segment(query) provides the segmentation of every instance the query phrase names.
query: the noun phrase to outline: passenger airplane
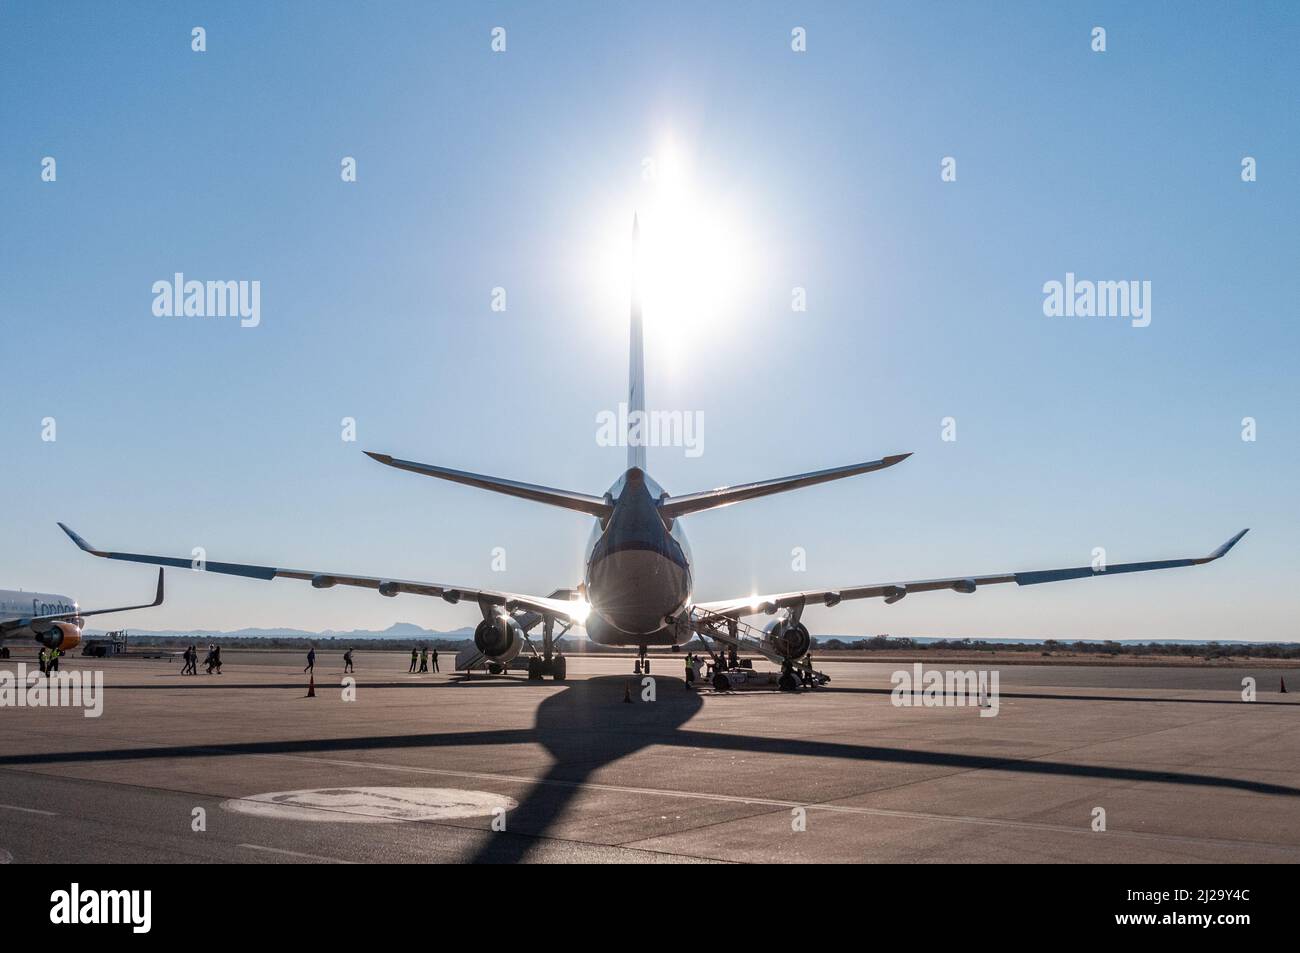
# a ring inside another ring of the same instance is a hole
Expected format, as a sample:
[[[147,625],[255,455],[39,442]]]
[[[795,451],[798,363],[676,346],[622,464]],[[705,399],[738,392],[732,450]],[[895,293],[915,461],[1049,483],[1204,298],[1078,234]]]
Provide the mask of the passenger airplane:
[[[87,611],[80,610],[75,601],[66,596],[18,590],[0,590],[0,643],[12,639],[33,639],[44,647],[67,652],[80,643],[85,617],[160,606],[164,598],[163,570],[160,568],[155,599],[152,603],[139,605]],[[9,657],[6,648],[2,656]]]
[[[483,662],[493,672],[503,671],[527,646],[529,678],[565,677],[564,656],[553,654],[553,625],[584,625],[589,638],[602,645],[636,646],[640,651],[633,671],[648,672],[647,646],[682,646],[698,633],[726,646],[751,649],[782,666],[781,688],[797,688],[796,669],[825,682],[809,665],[810,634],[800,618],[807,605],[834,606],[847,599],[880,598],[890,605],[910,594],[942,590],[971,593],[984,586],[1007,583],[1026,585],[1196,565],[1220,559],[1246,534],[1243,530],[1205,557],[1110,565],[1103,570],[1086,567],[845,586],[698,603],[692,600],[693,579],[691,555],[681,523],[684,516],[749,500],[887,468],[906,460],[907,453],[842,467],[676,496],[667,493],[648,475],[641,425],[645,420],[642,314],[635,275],[632,287],[628,406],[628,468],[602,496],[556,489],[400,459],[366,451],[372,459],[395,468],[587,514],[596,519],[585,555],[585,580],[576,590],[559,590],[546,597],[438,583],[209,561],[205,571],[269,580],[278,577],[302,579],[321,589],[342,585],[370,588],[389,598],[404,593],[441,597],[452,605],[466,599],[477,603],[483,619],[473,634],[477,653],[458,669]],[[63,524],[58,524],[81,549],[98,557],[190,568],[191,559],[100,551]],[[776,616],[760,630],[739,621],[760,612]],[[538,654],[527,634],[539,622],[543,623],[543,652]],[[721,670],[714,683],[723,688],[729,683]],[[634,216],[633,243],[639,232]]]

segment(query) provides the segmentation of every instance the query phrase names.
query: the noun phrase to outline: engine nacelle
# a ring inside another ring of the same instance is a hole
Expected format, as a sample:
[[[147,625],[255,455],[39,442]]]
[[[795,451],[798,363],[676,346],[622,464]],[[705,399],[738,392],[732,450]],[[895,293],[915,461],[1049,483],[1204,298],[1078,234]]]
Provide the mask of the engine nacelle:
[[[507,663],[518,656],[524,644],[524,633],[522,628],[512,617],[503,614],[481,621],[474,631],[474,641],[476,646],[483,655],[496,662]]]
[[[66,652],[77,646],[81,641],[81,630],[71,622],[55,622],[50,624],[50,628],[43,632],[36,634],[36,640],[46,648],[55,649]]]
[[[763,629],[764,635],[771,643],[773,648],[785,658],[792,660],[802,658],[811,649],[811,637],[807,628],[800,622],[791,623],[787,615],[783,614],[779,617],[766,624]]]

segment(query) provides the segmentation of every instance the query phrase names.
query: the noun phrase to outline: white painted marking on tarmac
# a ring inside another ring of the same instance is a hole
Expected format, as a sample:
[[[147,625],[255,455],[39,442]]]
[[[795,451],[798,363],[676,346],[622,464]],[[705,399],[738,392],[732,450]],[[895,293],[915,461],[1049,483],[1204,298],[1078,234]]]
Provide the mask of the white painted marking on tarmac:
[[[351,861],[271,847],[267,846],[243,843],[236,846],[245,849],[290,856],[330,863],[351,865],[355,862]]]
[[[0,809],[10,810],[47,816],[58,816],[56,812],[49,811],[14,805],[0,804]]]
[[[339,787],[267,793],[222,801],[221,808],[233,812],[280,820],[350,823],[394,823],[449,820],[490,816],[500,810],[511,811],[518,803],[507,796],[488,792],[448,788],[399,787]]]
[[[785,809],[800,807],[813,811],[864,816],[921,820],[1003,828],[1096,836],[1088,825],[1071,826],[980,816],[944,814],[822,803],[805,803],[784,800],[657,788],[647,788],[479,772],[471,772],[294,755],[268,755],[264,757],[284,758],[334,766],[405,773],[431,774],[475,780],[562,787],[580,790],[709,801]],[[1291,854],[1300,853],[1297,846],[1254,841],[1120,830],[1111,828],[1105,835],[1111,838],[1128,838],[1142,841],[1184,843],[1205,846],[1238,847],[1265,847]]]

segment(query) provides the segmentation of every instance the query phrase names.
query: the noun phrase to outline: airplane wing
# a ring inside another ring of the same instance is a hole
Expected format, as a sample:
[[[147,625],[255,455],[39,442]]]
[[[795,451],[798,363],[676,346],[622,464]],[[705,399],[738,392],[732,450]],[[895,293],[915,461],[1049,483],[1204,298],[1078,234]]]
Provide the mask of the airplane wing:
[[[660,505],[660,512],[666,518],[673,519],[688,514],[726,506],[742,501],[784,492],[890,467],[908,458],[911,454],[905,453],[853,465],[822,470],[764,481],[715,489],[691,494],[667,497]]]
[[[501,605],[509,611],[523,609],[567,619],[580,624],[585,618],[585,603],[468,587],[358,575],[209,561],[204,561],[203,571],[265,580],[288,578],[309,581],[314,588],[323,589],[341,585],[373,589],[382,595],[391,597],[403,593],[440,597],[453,605],[464,599],[492,605]],[[195,568],[193,559],[106,551],[96,548],[60,521],[59,526],[82,550],[98,557],[189,569]]]
[[[91,616],[155,607],[162,604],[164,599],[164,571],[160,567],[155,598],[152,603],[95,610],[81,610],[0,621],[0,634],[11,629],[22,628],[37,624],[71,620]]]
[[[984,586],[1013,582],[1021,586],[1075,579],[1096,577],[1198,565],[1214,561],[1225,555],[1248,531],[1244,529],[1207,556],[1201,557],[1110,565],[1103,570],[1094,570],[1091,566],[1083,567],[975,576],[962,576],[938,579],[842,587],[837,589],[811,590],[748,597],[709,603],[697,603],[695,607],[707,613],[735,618],[761,613],[771,613],[782,608],[820,604],[830,607],[846,600],[882,597],[889,605],[913,593],[942,590],[971,593]]]

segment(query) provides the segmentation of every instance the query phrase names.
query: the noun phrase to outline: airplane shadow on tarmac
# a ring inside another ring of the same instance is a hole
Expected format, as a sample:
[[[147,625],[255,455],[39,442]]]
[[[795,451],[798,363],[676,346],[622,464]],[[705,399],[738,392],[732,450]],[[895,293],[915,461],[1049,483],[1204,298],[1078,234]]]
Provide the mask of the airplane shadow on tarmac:
[[[1300,788],[1217,775],[823,741],[813,739],[779,738],[694,730],[684,727],[707,701],[699,692],[684,690],[680,678],[656,676],[657,700],[652,704],[639,702],[639,680],[629,676],[599,676],[567,683],[540,702],[533,728],[247,742],[224,745],[153,746],[103,750],[0,755],[0,767],[12,767],[151,759],[230,757],[242,755],[336,755],[340,753],[425,748],[541,744],[553,758],[552,766],[529,789],[508,817],[509,832],[488,837],[472,860],[484,862],[519,861],[567,810],[571,801],[593,772],[652,745],[732,753],[831,758],[878,764],[902,764],[968,770],[991,770],[1037,775],[1084,777],[1104,780],[1186,785],[1286,797],[1300,797]],[[490,685],[501,688],[530,685],[525,681],[476,679],[423,683],[441,690]],[[797,702],[799,695],[772,694],[763,700],[775,704]],[[624,691],[630,684],[633,704],[624,704]],[[726,696],[708,697],[708,703],[728,703]]]

